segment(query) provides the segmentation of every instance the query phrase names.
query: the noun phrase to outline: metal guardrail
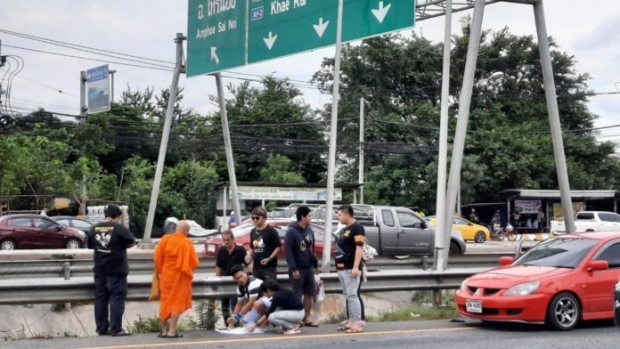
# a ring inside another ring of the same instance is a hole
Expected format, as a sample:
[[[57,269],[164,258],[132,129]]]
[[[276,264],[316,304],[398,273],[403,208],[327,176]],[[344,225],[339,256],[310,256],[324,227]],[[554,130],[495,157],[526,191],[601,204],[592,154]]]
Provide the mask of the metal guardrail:
[[[94,298],[94,284],[92,278],[86,277],[77,277],[69,280],[55,279],[22,279],[0,280],[0,305],[11,305],[41,303],[63,303],[92,302]],[[465,278],[489,268],[469,268],[465,269],[456,269],[439,272],[419,270],[408,270],[368,272],[368,282],[362,285],[363,292],[403,291],[457,289]],[[209,299],[216,299],[234,295],[236,285],[231,277],[218,278],[211,275],[195,274],[193,284],[193,296],[194,300]],[[127,300],[134,301],[146,301],[151,290],[151,275],[129,275],[128,280],[128,291]],[[326,293],[341,293],[342,289],[336,273],[321,274]],[[284,285],[288,285],[288,275],[279,275],[277,280]]]
[[[66,259],[44,260],[26,260],[0,261],[0,279],[57,278],[71,279],[78,277],[92,277],[93,259]],[[368,271],[379,271],[421,269],[427,270],[432,268],[432,258],[426,257],[412,257],[404,259],[398,259],[386,257],[378,257],[368,265]],[[493,267],[499,265],[499,257],[513,255],[509,253],[493,253],[491,254],[469,254],[452,256],[448,259],[450,268],[464,268]],[[129,255],[130,275],[152,275],[153,261],[151,257],[146,255]],[[215,260],[210,258],[201,258],[196,274],[214,273],[215,267]],[[287,274],[286,264],[281,263],[279,267],[279,273]]]

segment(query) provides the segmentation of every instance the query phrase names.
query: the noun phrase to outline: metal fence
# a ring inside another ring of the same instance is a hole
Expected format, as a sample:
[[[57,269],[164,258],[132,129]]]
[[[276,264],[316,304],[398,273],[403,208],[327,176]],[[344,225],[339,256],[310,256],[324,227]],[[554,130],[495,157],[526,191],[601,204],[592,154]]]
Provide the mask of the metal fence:
[[[58,278],[36,279],[20,279],[0,280],[0,305],[11,305],[41,303],[65,303],[92,302],[94,298],[94,285],[92,277],[76,277],[68,280]],[[457,289],[465,278],[489,268],[469,268],[465,269],[452,269],[442,272],[419,270],[392,270],[369,272],[367,277],[368,281],[362,285],[362,292],[410,291],[415,290],[436,290]],[[207,274],[195,274],[193,284],[193,296],[194,300],[207,299],[217,299],[234,295],[236,285],[231,277],[218,278]],[[129,275],[128,280],[128,293],[127,300],[134,301],[146,301],[150,292],[152,279],[150,275]],[[326,293],[341,293],[342,290],[336,273],[321,274]],[[282,274],[277,277],[280,283],[287,285],[289,281],[287,275]]]
[[[57,255],[57,259],[49,260],[20,260],[0,261],[0,279],[57,278],[71,279],[77,277],[92,277],[93,262],[92,257],[83,259],[63,258],[69,256]],[[368,271],[382,271],[418,269],[425,270],[432,269],[432,258],[424,257],[413,257],[402,259],[386,257],[378,257],[368,265]],[[489,254],[468,254],[449,257],[449,268],[473,268],[498,266],[500,256],[513,255],[508,253],[491,253]],[[153,261],[151,255],[141,254],[129,255],[130,275],[152,275]],[[199,267],[196,272],[200,274],[215,273],[215,260],[210,258],[201,258]],[[285,262],[280,264],[280,273],[287,273]]]

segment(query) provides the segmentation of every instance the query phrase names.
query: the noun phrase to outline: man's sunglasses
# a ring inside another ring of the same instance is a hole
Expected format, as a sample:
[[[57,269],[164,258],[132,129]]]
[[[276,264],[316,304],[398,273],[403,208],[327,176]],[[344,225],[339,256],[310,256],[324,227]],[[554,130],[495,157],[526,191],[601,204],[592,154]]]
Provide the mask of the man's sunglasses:
[[[262,217],[260,216],[252,216],[251,218],[253,221],[257,221],[258,220]]]

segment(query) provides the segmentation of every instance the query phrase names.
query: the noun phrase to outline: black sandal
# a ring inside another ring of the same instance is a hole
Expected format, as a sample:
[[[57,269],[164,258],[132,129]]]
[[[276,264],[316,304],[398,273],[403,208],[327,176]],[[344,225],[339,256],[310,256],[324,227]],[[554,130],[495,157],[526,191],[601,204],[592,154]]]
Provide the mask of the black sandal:
[[[177,333],[173,333],[175,334],[169,334],[163,337],[166,338],[182,338],[183,336],[184,335]]]

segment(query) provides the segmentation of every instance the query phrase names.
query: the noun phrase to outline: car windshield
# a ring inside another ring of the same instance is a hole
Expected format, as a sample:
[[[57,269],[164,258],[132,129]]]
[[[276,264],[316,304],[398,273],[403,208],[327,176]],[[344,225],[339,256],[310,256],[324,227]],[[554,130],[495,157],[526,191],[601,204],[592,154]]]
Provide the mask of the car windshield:
[[[554,238],[546,240],[537,245],[513,263],[513,265],[521,265],[551,267],[574,268],[580,264],[583,259],[597,243],[599,240],[579,237],[573,238]]]

